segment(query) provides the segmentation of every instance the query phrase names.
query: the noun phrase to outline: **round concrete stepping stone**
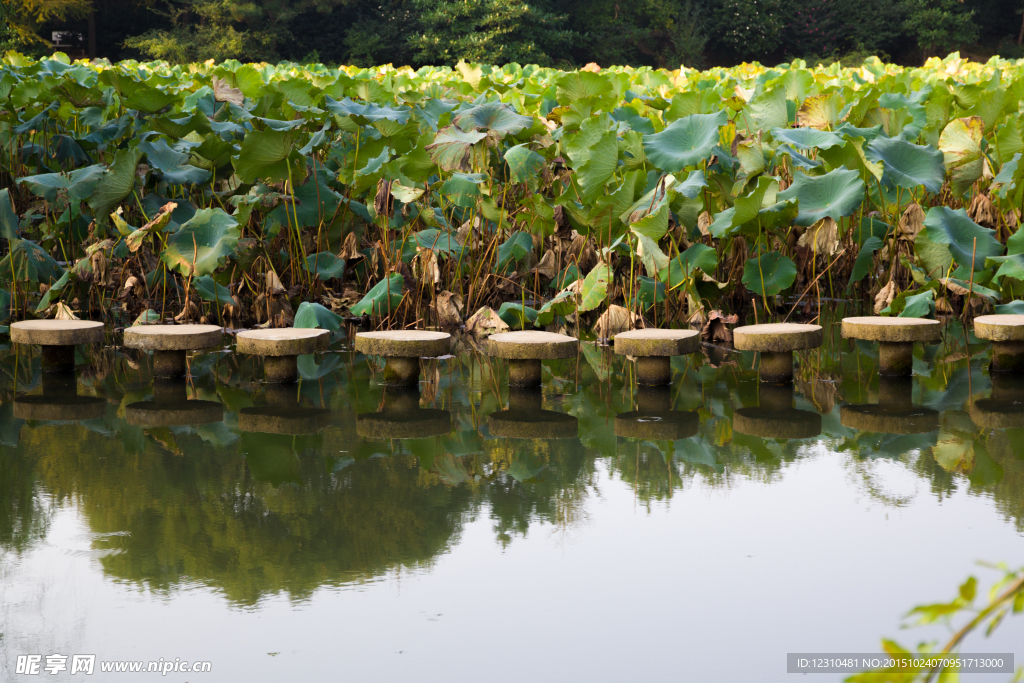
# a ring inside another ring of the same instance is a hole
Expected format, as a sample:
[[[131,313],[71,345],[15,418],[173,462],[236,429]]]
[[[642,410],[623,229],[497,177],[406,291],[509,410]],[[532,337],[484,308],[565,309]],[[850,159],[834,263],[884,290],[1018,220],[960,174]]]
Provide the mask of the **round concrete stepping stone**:
[[[10,327],[10,337],[13,344],[40,345],[42,349],[42,368],[44,372],[73,372],[75,368],[74,361],[75,346],[81,344],[99,343],[103,341],[104,333],[104,324],[100,322],[81,320],[33,320],[13,322]]]
[[[64,422],[69,422],[102,418],[106,411],[106,401],[102,398],[91,396],[82,396],[77,394],[77,383],[74,373],[51,373],[42,375],[42,394],[23,394],[15,397],[13,404],[13,416],[17,419]]]
[[[911,318],[873,316],[843,318],[841,326],[841,337],[875,342],[879,342],[879,373],[884,376],[908,376],[912,374],[913,346],[915,342],[934,343],[941,341],[941,324],[934,320]]]
[[[1024,372],[1024,315],[1001,314],[976,317],[974,323],[974,332],[977,337],[992,342],[992,358],[990,372]]]
[[[614,339],[614,349],[616,354],[637,357],[636,366],[637,384],[651,386],[671,384],[671,357],[693,353],[700,349],[700,334],[697,330],[651,329],[640,329],[617,334]]]
[[[330,423],[330,410],[302,406],[297,399],[295,387],[278,383],[269,385],[264,395],[265,404],[261,406],[242,408],[238,414],[238,423],[240,431],[258,433],[288,435],[303,435],[317,433]]]
[[[746,435],[763,438],[788,439],[804,439],[818,436],[821,432],[822,419],[819,414],[793,408],[782,410],[749,407],[736,410],[733,416],[733,431]]]
[[[215,325],[185,324],[187,325],[138,325],[126,328],[124,332],[124,345],[129,348],[153,352],[153,376],[160,378],[172,378],[183,377],[187,374],[186,352],[220,346],[222,342],[222,328]]]
[[[742,351],[756,351],[760,353],[759,377],[763,382],[778,383],[787,383],[793,380],[793,351],[816,348],[822,344],[822,326],[807,324],[778,323],[738,327],[733,331],[735,348]]]
[[[571,358],[578,354],[579,342],[576,338],[554,333],[539,331],[517,331],[493,335],[488,338],[486,349],[490,356],[506,359],[508,363],[508,381],[511,386],[524,387],[540,386],[541,381],[541,360],[549,360]]]
[[[258,329],[241,331],[236,336],[236,351],[243,354],[264,356],[264,372],[267,381],[273,383],[290,383],[298,380],[297,357],[325,349],[329,346],[330,330],[307,328],[277,328],[275,329]]]
[[[356,333],[355,350],[366,355],[385,356],[384,384],[397,387],[418,385],[420,373],[420,358],[431,358],[447,355],[451,347],[451,335],[443,332],[412,330],[362,332]]]
[[[127,406],[125,410],[126,421],[131,425],[146,428],[154,428],[193,425],[219,422],[223,420],[223,405],[217,402],[202,400],[188,400],[186,382],[181,379],[156,379],[153,383],[153,400],[137,402]]]

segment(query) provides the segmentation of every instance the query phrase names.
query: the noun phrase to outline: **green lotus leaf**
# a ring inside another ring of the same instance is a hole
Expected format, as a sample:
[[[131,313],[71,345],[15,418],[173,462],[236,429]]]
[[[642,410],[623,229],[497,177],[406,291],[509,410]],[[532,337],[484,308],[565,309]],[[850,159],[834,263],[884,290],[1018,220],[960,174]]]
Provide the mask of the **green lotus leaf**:
[[[485,138],[487,134],[479,131],[463,131],[455,126],[449,126],[438,133],[433,142],[424,148],[430,153],[430,158],[442,169],[448,171],[463,170],[467,172],[470,168],[470,160],[473,146]]]
[[[479,185],[487,178],[481,174],[472,174],[454,173],[441,187],[440,192],[450,201],[458,206],[470,208],[475,206],[477,201],[482,195]]]
[[[473,130],[480,130],[493,131],[501,137],[508,135],[516,135],[524,129],[533,125],[533,117],[518,114],[507,104],[500,102],[490,102],[474,106],[463,110],[454,117],[454,123],[464,131]]]
[[[929,289],[919,293],[906,296],[904,302],[903,309],[897,317],[920,318],[929,318],[934,317],[935,309],[935,304],[934,291]]]
[[[714,147],[719,143],[719,129],[729,121],[726,112],[722,110],[715,114],[695,114],[678,119],[659,133],[644,136],[644,150],[651,163],[666,172],[677,173],[689,166],[695,166],[712,156]]]
[[[756,187],[746,196],[737,198],[733,207],[719,213],[709,229],[713,237],[720,239],[737,234],[746,228],[745,233],[755,237],[760,229],[771,229],[791,225],[798,215],[798,201],[788,199],[782,202],[776,202],[783,196],[778,191],[778,181],[769,176],[760,176]]]
[[[641,134],[652,134],[656,133],[653,123],[650,118],[642,115],[632,106],[618,107],[611,112],[611,116],[613,120],[626,124],[631,130]]]
[[[510,148],[506,151],[504,158],[510,169],[510,181],[519,183],[525,182],[529,179],[537,177],[544,165],[544,158],[528,147],[528,143],[523,143]]]
[[[313,329],[317,328],[335,331],[339,329],[343,322],[343,318],[329,309],[317,303],[303,301],[299,306],[295,314],[293,325],[296,328]],[[391,276],[402,278],[399,274]]]
[[[1004,247],[994,237],[995,231],[982,227],[969,218],[964,209],[953,210],[942,206],[929,209],[924,221],[924,227],[919,235],[926,233],[927,239],[937,245],[945,245],[956,264],[976,270],[983,270],[986,259],[1001,255]]]
[[[1000,305],[995,305],[994,310],[995,314],[1004,315],[1024,315],[1024,301],[1020,300],[1016,300]]]
[[[788,108],[785,88],[776,86],[753,98],[747,106],[753,129],[749,132],[756,135],[757,131],[784,128],[789,122]],[[746,121],[741,116],[740,121]]]
[[[577,71],[563,75],[557,80],[556,97],[559,104],[566,106],[574,102],[594,98],[602,98],[613,94],[613,86],[609,78],[605,75],[588,71]]]
[[[528,323],[532,325],[536,324],[538,319],[538,311],[532,308],[519,303],[511,302],[504,302],[497,312],[499,317],[512,329],[525,329]]]
[[[1015,153],[1011,160],[1004,163],[1000,171],[991,182],[990,189],[993,191],[1002,199],[1006,198],[1008,193],[1015,189],[1018,183],[1024,176],[1024,164],[1020,163],[1023,155],[1020,153]]]
[[[0,190],[0,236],[9,240],[17,239],[20,231],[20,222],[17,215],[14,210],[8,188],[4,188]]]
[[[601,194],[605,193],[605,185],[615,172],[618,166],[618,142],[615,132],[609,129],[610,117],[604,115],[600,117],[592,117],[583,121],[578,132],[566,138],[565,147],[576,172],[576,178],[582,190],[581,200],[586,204],[593,201]]]
[[[870,271],[873,261],[875,252],[884,245],[879,237],[871,235],[861,244],[856,261],[850,275],[849,285],[862,280]]]
[[[340,102],[336,101],[328,95],[325,99],[325,108],[334,115],[348,117],[360,125],[366,125],[382,121],[390,121],[404,125],[409,119],[412,111],[407,108],[395,108],[388,106],[382,107],[372,103],[362,103],[354,101],[347,97]]]
[[[604,263],[598,263],[587,275],[584,279],[580,291],[580,300],[578,306],[580,312],[590,311],[600,306],[607,296],[607,289],[612,275],[610,267]]]
[[[943,152],[945,165],[951,177],[951,187],[955,194],[962,195],[982,176],[984,157],[981,146],[983,141],[985,124],[980,117],[974,117],[954,119],[943,130],[939,139],[939,149]]]
[[[222,306],[231,305],[235,304],[231,294],[230,289],[219,284],[209,274],[193,279],[192,284],[198,294],[203,301],[214,302]]]
[[[945,169],[942,151],[930,146],[916,145],[905,140],[894,138],[878,137],[867,146],[866,155],[870,160],[884,163],[884,177],[897,186],[914,191],[923,185],[930,193],[937,193],[941,190],[945,177]]]
[[[709,275],[713,275],[718,265],[718,255],[715,249],[706,245],[698,243],[688,248],[670,261],[668,270],[659,273],[659,279],[666,282],[671,290],[680,286],[693,277],[696,270],[700,270]]]
[[[779,252],[767,252],[750,258],[745,262],[742,282],[749,291],[759,296],[774,296],[793,285],[796,277],[796,267],[793,261]]]
[[[166,92],[153,87],[142,85],[133,91],[124,102],[124,106],[129,109],[133,109],[149,113],[155,113],[176,102],[180,98],[177,94]]]
[[[844,144],[843,140],[833,132],[811,128],[797,128],[793,129],[783,128],[778,128],[771,131],[773,138],[777,141],[788,144],[798,149],[827,149]]]
[[[253,183],[259,180],[284,180],[288,178],[288,158],[292,151],[297,135],[292,132],[265,130],[263,131],[250,131],[246,133],[238,156],[234,157],[234,169],[243,182]]]
[[[703,170],[698,169],[690,172],[685,180],[676,185],[674,189],[675,192],[687,198],[693,199],[699,196],[701,190],[708,187]]]
[[[518,264],[533,249],[533,238],[528,232],[520,231],[512,234],[504,243],[500,244],[498,248],[497,261],[495,272],[499,274],[504,274],[510,265]]]
[[[378,283],[354,306],[350,310],[351,314],[355,316],[369,315],[378,317],[388,315],[399,306],[403,298],[404,276],[394,273]]]
[[[346,262],[330,252],[321,252],[307,256],[305,260],[305,269],[310,273],[322,280],[326,280],[334,278],[342,278],[345,272]]]
[[[440,255],[457,258],[462,254],[465,249],[450,232],[439,230],[435,228],[430,228],[416,232],[413,236],[418,246],[425,249],[430,249],[436,252]]]
[[[197,184],[197,185],[206,183],[212,175],[210,171],[185,163],[191,158],[189,154],[178,152],[170,148],[166,142],[158,139],[155,143],[147,141],[140,144],[138,148],[145,152],[150,164],[161,172],[165,181],[173,185]]]
[[[826,217],[830,217],[837,221],[842,217],[852,215],[862,203],[864,198],[865,185],[858,172],[847,169],[836,169],[822,176],[811,176],[798,173],[794,175],[793,184],[786,190],[777,194],[780,200],[799,199],[799,212],[796,219],[798,225],[809,226]]]
[[[95,215],[105,217],[122,201],[131,193],[134,187],[136,178],[136,168],[143,153],[137,148],[130,148],[117,151],[113,162],[99,180],[88,199],[88,204],[95,211]]]
[[[655,242],[661,239],[668,231],[670,209],[668,203],[662,203],[660,207],[655,211],[646,215],[637,221],[630,224],[631,230],[635,233],[643,236]]]
[[[43,295],[35,310],[36,313],[41,313],[47,309],[54,300],[60,300],[59,294],[70,281],[72,275],[73,269],[69,269],[55,282],[51,285]]]
[[[185,277],[192,275],[199,277],[211,274],[234,254],[240,236],[235,218],[218,208],[197,210],[194,217],[181,226],[178,231],[169,236],[166,248],[161,254],[161,259],[169,269],[175,270]]]
[[[50,202],[55,202],[59,190],[65,191],[69,200],[76,203],[87,200],[104,174],[106,169],[101,165],[92,165],[67,173],[50,173],[24,177],[17,179],[16,183],[26,185],[33,194]]]
[[[41,247],[33,242],[22,239],[9,239],[9,252],[0,263],[0,281],[11,282],[12,277],[18,283],[32,282],[50,285],[54,284],[64,276],[65,270]]]
[[[580,278],[580,274],[576,264],[570,264],[555,276],[553,280],[549,283],[548,287],[560,291]]]

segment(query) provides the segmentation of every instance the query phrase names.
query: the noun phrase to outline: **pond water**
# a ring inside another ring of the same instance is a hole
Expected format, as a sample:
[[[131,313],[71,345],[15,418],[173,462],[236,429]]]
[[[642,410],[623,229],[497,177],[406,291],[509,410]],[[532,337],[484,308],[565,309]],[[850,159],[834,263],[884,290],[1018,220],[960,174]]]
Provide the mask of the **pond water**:
[[[950,600],[969,573],[987,583],[997,577],[978,560],[1024,565],[1024,380],[991,381],[987,348],[952,322],[942,344],[916,349],[912,381],[879,382],[876,347],[841,341],[837,324],[826,327],[826,346],[800,355],[793,392],[758,385],[754,356],[706,346],[703,354],[675,359],[671,390],[636,391],[628,362],[595,343],[584,343],[578,359],[545,363],[542,393],[508,392],[502,362],[482,356],[466,343],[455,357],[426,361],[419,395],[383,390],[379,360],[355,354],[340,334],[330,353],[301,359],[302,383],[284,388],[261,384],[259,362],[224,350],[192,357],[188,383],[152,381],[147,359],[112,346],[79,355],[77,380],[41,375],[38,349],[7,349],[0,361],[5,381],[0,423],[0,680],[90,680],[68,671],[19,677],[18,655],[95,654],[98,661],[210,661],[212,672],[100,676],[101,680],[235,681],[356,680],[620,681],[624,680],[781,681],[799,677],[785,672],[787,652],[878,652],[883,635],[907,645],[949,638],[946,628],[901,630],[902,617],[914,605]],[[965,652],[1013,652],[1024,663],[1024,619],[1010,619],[989,638],[969,638]],[[1009,680],[1004,673],[965,680]]]

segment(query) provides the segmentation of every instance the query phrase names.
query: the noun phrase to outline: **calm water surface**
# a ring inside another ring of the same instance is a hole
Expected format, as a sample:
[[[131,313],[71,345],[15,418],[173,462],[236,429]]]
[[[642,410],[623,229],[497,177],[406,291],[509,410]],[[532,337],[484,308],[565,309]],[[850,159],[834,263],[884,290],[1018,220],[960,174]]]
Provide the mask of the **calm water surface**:
[[[943,344],[918,350],[912,382],[879,382],[876,347],[840,342],[835,325],[824,348],[801,356],[793,393],[757,384],[754,355],[706,347],[704,355],[676,359],[671,391],[636,391],[628,362],[595,344],[583,344],[579,359],[545,363],[543,392],[509,394],[502,364],[465,348],[455,357],[426,362],[419,394],[383,390],[379,360],[354,354],[341,334],[330,353],[301,359],[302,383],[284,389],[259,383],[259,362],[222,350],[192,358],[189,383],[152,381],[146,356],[127,356],[118,348],[82,349],[76,381],[40,374],[38,351],[8,349],[0,359],[5,382],[0,420],[0,680],[91,680],[80,675],[17,676],[18,654],[96,654],[99,660],[210,660],[212,674],[167,674],[167,681],[409,680],[570,681],[672,680],[785,681],[786,652],[874,652],[882,635],[908,644],[948,638],[946,629],[901,631],[901,618],[913,605],[949,600],[967,574],[995,579],[977,560],[1024,564],[1024,380],[991,382],[986,347],[952,323]],[[965,651],[1011,651],[1024,664],[1024,619],[1009,620],[991,638],[975,637]],[[98,676],[105,680],[155,680],[159,674]],[[989,675],[966,680],[1000,681],[1010,676]]]

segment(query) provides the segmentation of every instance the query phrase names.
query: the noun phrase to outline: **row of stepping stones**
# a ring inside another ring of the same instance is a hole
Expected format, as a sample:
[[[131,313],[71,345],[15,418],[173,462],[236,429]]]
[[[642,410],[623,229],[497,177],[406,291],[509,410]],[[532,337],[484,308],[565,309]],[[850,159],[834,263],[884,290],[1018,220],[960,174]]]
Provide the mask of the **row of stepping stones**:
[[[932,343],[940,341],[940,322],[932,320],[878,317],[852,317],[841,320],[842,337],[879,342],[879,373],[884,376],[907,376],[911,375],[914,343]],[[394,386],[415,386],[419,382],[420,358],[445,356],[451,350],[451,337],[448,333],[412,330],[356,333],[355,351],[386,358],[383,383]],[[763,382],[784,384],[793,381],[793,351],[818,348],[823,340],[821,325],[780,323],[744,326],[734,330],[735,349],[760,353],[759,375]],[[186,352],[221,346],[223,330],[216,325],[145,325],[129,327],[124,332],[125,347],[153,352],[153,375],[162,379],[186,376]],[[570,358],[577,355],[579,342],[575,337],[540,331],[522,331],[494,334],[487,339],[487,353],[507,360],[509,385],[521,387],[539,386],[541,382],[541,361]],[[636,383],[650,387],[671,383],[671,357],[693,353],[700,349],[700,335],[696,330],[644,329],[620,333],[613,339],[616,353],[636,358]],[[240,331],[236,337],[237,352],[265,357],[264,372],[269,383],[289,383],[297,380],[297,356],[328,348],[330,332],[318,329],[284,328]],[[49,372],[74,371],[74,345],[102,342],[104,329],[101,322],[40,320],[12,323],[11,340],[18,344],[37,344],[43,347],[43,369]],[[974,327],[977,337],[993,342],[992,371],[1024,371],[1024,315],[993,315],[976,318]]]

